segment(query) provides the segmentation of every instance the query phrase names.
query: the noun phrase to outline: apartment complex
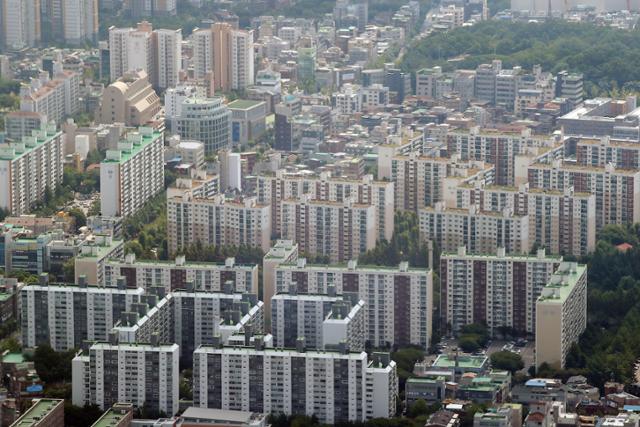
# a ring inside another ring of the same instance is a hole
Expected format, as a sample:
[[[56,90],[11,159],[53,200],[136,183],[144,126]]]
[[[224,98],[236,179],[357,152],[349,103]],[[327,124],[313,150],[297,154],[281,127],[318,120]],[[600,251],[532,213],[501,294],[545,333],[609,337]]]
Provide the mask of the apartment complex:
[[[502,247],[493,255],[470,254],[466,252],[466,248],[462,247],[453,253],[442,253],[440,262],[441,300],[442,324],[455,333],[460,331],[463,326],[474,323],[486,324],[491,335],[507,328],[523,333],[535,333],[536,302],[546,284],[563,259],[558,256],[547,256],[543,248],[534,255],[507,255]]]
[[[85,280],[81,280],[79,285],[50,284],[44,283],[24,286],[20,292],[22,316],[22,342],[27,347],[35,347],[42,344],[50,345],[55,351],[64,351],[80,347],[84,340],[99,341],[107,340],[112,327],[119,321],[123,312],[130,311],[133,304],[139,302],[143,294],[143,289],[88,287]]]
[[[577,342],[580,336],[586,328],[587,316],[587,267],[573,262],[564,262],[558,268],[542,291],[536,303],[536,326],[535,363],[537,367],[543,363],[547,363],[552,366],[564,368],[566,359],[572,344]]]
[[[451,252],[464,245],[473,253],[495,253],[498,248],[503,247],[509,253],[528,253],[533,243],[529,240],[529,218],[525,215],[515,215],[512,210],[508,208],[501,212],[481,211],[477,205],[472,205],[467,209],[447,208],[442,202],[438,202],[434,208],[423,208],[418,211],[420,233],[423,239],[435,241],[442,251]]]
[[[221,149],[228,148],[231,143],[231,112],[224,103],[222,98],[217,97],[213,98],[202,98],[194,97],[183,100],[180,107],[180,113],[176,115],[174,120],[175,126],[174,132],[178,134],[183,139],[201,141],[204,145],[206,155],[212,155]]]
[[[299,253],[298,245],[290,240],[277,240],[271,247],[262,260],[263,272],[263,282],[262,286],[263,290],[262,297],[265,304],[265,310],[268,324],[270,322],[271,308],[271,300],[276,292],[276,281],[275,279],[277,267],[283,264],[290,263],[296,263],[298,259]],[[281,286],[282,292],[287,292],[288,288]]]
[[[33,130],[38,130],[47,125],[47,117],[43,113],[24,111],[14,111],[6,114],[4,118],[5,132],[7,138],[13,140],[17,141],[21,140],[23,136],[31,136]]]
[[[122,123],[128,126],[142,126],[153,121],[162,108],[160,99],[149,82],[147,73],[142,70],[138,70],[125,73],[117,80],[106,87],[102,95],[101,104],[96,113],[96,122],[104,124]]]
[[[339,295],[356,294],[358,298],[365,302],[365,336],[371,347],[379,347],[417,345],[427,349],[432,335],[432,317],[433,295],[432,270],[422,269],[410,269],[407,262],[401,263],[398,268],[366,266],[358,266],[356,261],[350,261],[345,265],[309,265],[303,257],[288,263],[283,262],[274,268],[274,284],[276,292],[281,293],[289,292],[289,285],[295,282],[297,294],[334,294]]]
[[[292,348],[296,346],[296,342],[299,337],[304,337],[306,347],[314,350],[336,349],[340,346],[345,346],[352,351],[365,351],[365,313],[364,302],[358,299],[356,294],[342,297],[319,294],[297,294],[295,283],[290,285],[289,293],[278,293],[271,299],[271,330],[275,347],[284,348]]]
[[[109,28],[110,68],[110,76],[113,81],[128,73],[140,70],[146,71],[153,86],[160,89],[165,89],[176,86],[179,81],[179,74],[182,68],[182,34],[180,29],[176,30],[161,29],[153,30],[151,24],[145,21],[138,24],[136,28],[119,28],[113,27]]]
[[[309,195],[309,201],[321,201],[342,203],[350,198],[354,199],[356,204],[369,205],[374,206],[374,217],[376,232],[375,240],[391,239],[393,231],[394,201],[394,192],[393,183],[374,180],[372,175],[366,175],[359,180],[336,177],[332,177],[330,173],[321,173],[317,175],[295,173],[279,170],[273,175],[262,174],[258,176],[257,189],[257,196],[260,202],[270,204],[272,215],[272,230],[276,233],[282,233],[282,226],[286,224],[282,219],[282,211],[283,201],[301,199],[303,195]]]
[[[374,205],[368,204],[359,204],[353,199],[347,199],[342,202],[336,202],[312,200],[309,195],[303,195],[298,199],[282,200],[282,238],[295,241],[303,252],[312,255],[325,257],[332,262],[340,262],[358,258],[362,254],[375,247],[377,236],[375,218],[376,213]]]
[[[462,161],[470,160],[485,161],[495,166],[495,185],[512,185],[516,184],[517,167],[516,156],[547,156],[558,157],[562,155],[562,145],[550,136],[535,136],[529,128],[518,132],[503,132],[475,127],[467,131],[462,130],[447,132],[447,148],[449,155],[456,153]]]
[[[63,0],[62,5],[62,22],[63,36],[65,43],[76,45],[80,45],[84,43],[97,43],[99,27],[98,22],[98,0]]]
[[[640,221],[640,172],[636,170],[615,169],[610,163],[603,167],[583,166],[557,160],[549,163],[536,163],[529,166],[528,171],[528,181],[531,188],[549,189],[561,191],[569,187],[573,187],[576,193],[588,193],[595,196],[596,231],[609,224],[631,224]]]
[[[366,353],[358,353],[327,351],[321,352],[304,350],[304,339],[300,339],[298,348],[294,350],[265,348],[263,343],[257,342],[254,347],[201,347],[194,352],[193,376],[194,406],[231,410],[239,410],[266,413],[302,414],[317,416],[320,422],[330,424],[341,421],[358,421],[379,417],[390,417],[395,411],[395,401],[398,387],[395,361],[391,361],[388,354],[374,354],[373,360],[369,360]]]
[[[41,129],[32,131],[30,136],[23,136],[19,142],[0,144],[0,208],[4,209],[14,215],[21,215],[29,212],[32,206],[43,199],[47,191],[53,191],[62,184],[63,172],[63,140],[62,133],[57,131],[55,125],[48,125]]]
[[[258,293],[258,265],[248,265],[236,264],[235,258],[227,258],[224,264],[187,262],[184,256],[177,256],[175,261],[161,261],[137,260],[134,253],[129,253],[122,259],[111,259],[106,262],[104,268],[104,287],[115,287],[118,277],[125,277],[127,288],[140,288],[163,287],[167,293],[177,289],[184,289],[187,283],[192,282],[195,290],[211,292],[225,292]],[[227,283],[231,283],[231,289],[226,289]]]
[[[106,159],[101,163],[100,172],[100,182],[101,212],[103,216],[114,217],[126,217],[132,215],[150,199],[164,189],[164,159],[163,152],[164,146],[163,133],[155,131],[151,128],[141,127],[138,131],[128,133],[125,140],[118,142],[118,150],[107,150]]]
[[[46,116],[48,120],[57,123],[61,123],[63,119],[78,112],[80,108],[80,75],[73,71],[63,70],[61,64],[54,64],[53,78],[50,78],[48,72],[43,72],[36,78],[32,79],[30,85],[22,87],[20,93],[20,110],[28,112],[40,113]]]
[[[487,186],[480,184],[462,184],[455,189],[455,208],[467,209],[472,205],[478,205],[482,211],[501,212],[507,209],[513,210],[516,215],[526,215],[529,219],[529,240],[541,247],[546,248],[549,253],[556,254],[586,255],[595,249],[596,237],[596,203],[594,194],[575,192],[573,187],[567,187],[562,191],[536,188],[530,189],[528,183],[517,187]]]
[[[214,89],[218,91],[227,92],[231,90],[243,90],[254,84],[254,59],[253,32],[235,29],[231,24],[219,22],[213,24],[211,28],[197,30],[193,35],[193,51],[194,73],[196,78],[202,78],[208,73],[213,73]]]
[[[108,260],[121,258],[124,253],[124,241],[119,239],[115,239],[109,234],[97,234],[90,237],[85,244],[81,246],[79,253],[75,257],[75,262],[74,266],[75,274],[75,283],[80,283],[81,277],[86,278],[88,284],[94,286],[102,286],[105,282],[105,265]]]
[[[198,242],[204,246],[250,246],[260,248],[265,252],[269,250],[271,238],[270,213],[269,205],[262,204],[252,197],[236,199],[229,199],[222,193],[209,198],[199,197],[194,196],[189,190],[179,194],[167,197],[167,221],[168,246],[170,253],[174,253]]]
[[[138,408],[144,407],[148,410],[173,415],[178,411],[179,391],[179,346],[175,344],[144,343],[119,343],[112,336],[112,341],[96,343],[91,346],[87,353],[80,352],[72,361],[72,400],[75,405],[82,406],[93,404],[105,410],[120,402],[127,402]]]

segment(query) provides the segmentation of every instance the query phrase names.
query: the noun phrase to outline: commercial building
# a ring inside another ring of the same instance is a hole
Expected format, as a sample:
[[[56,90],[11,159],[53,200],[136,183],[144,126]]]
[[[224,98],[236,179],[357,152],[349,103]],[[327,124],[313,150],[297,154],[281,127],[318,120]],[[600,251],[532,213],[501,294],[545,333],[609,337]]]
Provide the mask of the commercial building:
[[[219,22],[213,24],[211,28],[198,30],[193,35],[193,50],[194,72],[196,78],[201,78],[212,71],[214,79],[214,87],[216,91],[228,92],[232,90],[243,90],[254,84],[254,59],[253,32],[235,29],[231,24]]]
[[[393,233],[394,203],[394,183],[374,180],[372,175],[366,175],[359,179],[348,179],[340,177],[332,177],[330,173],[323,172],[319,174],[289,173],[283,170],[279,170],[273,175],[261,174],[258,179],[256,192],[259,202],[271,204],[272,222],[272,230],[276,233],[282,233],[282,208],[284,200],[300,200],[303,195],[308,195],[310,200],[343,203],[348,199],[354,197],[357,204],[374,206],[374,217],[376,232],[376,240],[385,240],[390,241]]]
[[[104,410],[118,403],[130,403],[136,408],[144,407],[148,410],[173,415],[178,411],[179,391],[179,346],[175,344],[118,343],[113,337],[113,342],[92,344],[87,354],[80,353],[72,360],[72,387],[73,403],[79,406],[94,404]]]
[[[171,254],[183,250],[197,242],[204,247],[213,245],[218,246],[250,246],[259,248],[265,251],[269,250],[271,237],[270,214],[270,206],[258,202],[255,198],[249,197],[238,199],[227,199],[223,193],[207,198],[194,196],[190,191],[186,191],[179,195],[168,196],[167,203],[167,228],[168,248]]]
[[[354,199],[346,199],[341,202],[336,202],[313,200],[307,194],[297,199],[282,200],[282,238],[295,241],[306,254],[325,257],[332,262],[338,262],[356,259],[362,254],[375,247],[377,237],[375,217],[376,212],[374,205],[357,203]]]
[[[274,125],[275,141],[274,149],[284,151],[297,151],[300,147],[293,120],[295,116],[299,115],[302,110],[302,104],[300,99],[294,95],[288,94],[282,98],[281,102],[275,105],[275,121]]]
[[[194,352],[193,376],[194,406],[228,410],[239,410],[266,413],[300,414],[315,415],[321,422],[330,424],[341,421],[358,421],[378,417],[391,417],[395,411],[395,401],[398,388],[395,362],[391,361],[388,354],[374,354],[373,360],[369,360],[366,353],[357,353],[326,351],[322,352],[306,351],[304,347],[304,339],[300,339],[296,350],[264,348],[264,344],[258,341],[254,347],[201,347]]]
[[[232,285],[231,291],[245,293],[258,293],[258,265],[248,265],[236,264],[235,258],[227,258],[224,264],[197,262],[187,262],[184,256],[177,256],[175,261],[159,261],[137,260],[134,253],[129,253],[122,259],[111,259],[105,262],[104,271],[104,287],[115,287],[119,276],[125,277],[127,287],[148,289],[152,287],[163,287],[167,293],[177,289],[184,289],[187,283],[192,282],[195,290],[211,292],[226,292],[225,286],[229,281]]]
[[[64,427],[64,399],[47,399],[43,398],[34,400],[31,407],[26,410],[23,415],[14,422],[10,427]]]
[[[232,427],[267,427],[267,416],[264,414],[245,411],[233,411],[205,408],[189,407],[184,411],[180,417],[183,423],[188,425],[193,424],[205,427],[223,426]]]
[[[580,105],[557,120],[562,129],[565,136],[574,136],[597,137],[605,136],[636,141],[640,141],[640,110],[636,104],[636,97],[630,96],[623,100],[618,100],[607,98],[598,98],[586,100]]]
[[[4,209],[14,215],[21,215],[29,212],[34,204],[43,200],[47,191],[53,192],[62,183],[63,173],[63,140],[62,133],[57,131],[55,125],[48,125],[38,130],[33,130],[30,136],[23,136],[19,142],[0,144],[0,208]]]
[[[495,253],[498,248],[505,248],[507,253],[528,253],[531,248],[532,243],[529,239],[529,219],[526,215],[522,216],[515,215],[511,209],[506,209],[502,212],[481,211],[477,205],[472,205],[467,209],[446,208],[442,202],[437,202],[434,208],[428,207],[418,211],[420,234],[424,240],[433,240],[441,250],[451,252],[464,245],[471,253]]]
[[[401,263],[398,268],[384,267],[358,266],[356,261],[349,261],[346,266],[332,265],[315,265],[307,264],[305,259],[296,257],[289,262],[282,262],[274,268],[273,279],[276,293],[288,293],[290,284],[296,283],[296,293],[301,294],[326,294],[347,295],[352,293],[365,302],[365,338],[372,347],[381,347],[417,345],[428,349],[432,333],[433,280],[431,270],[421,269],[410,269],[407,263]]]
[[[185,139],[190,139],[202,142],[205,146],[205,154],[210,155],[221,149],[230,147],[231,141],[231,120],[232,114],[228,107],[223,103],[223,98],[187,98],[182,103],[180,112],[175,118],[175,129],[172,130]]]
[[[242,100],[235,100],[226,105],[231,112],[231,138],[232,144],[245,144],[251,141],[255,141],[260,138],[265,131],[266,127],[266,104],[260,101]]]
[[[113,83],[106,87],[103,93],[100,107],[96,114],[96,121],[104,124],[123,123],[127,126],[142,126],[154,120],[161,109],[160,99],[149,82],[147,73],[141,70],[126,73]]]
[[[537,367],[544,363],[564,369],[566,357],[573,343],[576,343],[586,328],[587,314],[587,266],[575,263],[565,262],[560,265],[543,290],[536,303],[536,335],[535,362]]]
[[[122,313],[131,310],[132,305],[138,302],[144,293],[141,288],[135,289],[88,287],[85,280],[81,280],[79,285],[48,284],[44,283],[24,286],[20,291],[21,305],[22,341],[24,346],[32,348],[44,344],[50,345],[55,351],[65,351],[80,347],[85,340],[98,341],[106,340],[112,328],[120,319]]]
[[[164,188],[164,158],[163,154],[164,146],[163,133],[155,131],[151,128],[140,127],[137,132],[129,132],[125,141],[118,142],[118,150],[108,150],[105,160],[101,163],[100,172],[100,190],[101,212],[103,216],[114,217],[126,217],[135,213]]]
[[[468,254],[463,246],[455,253],[442,253],[440,262],[441,304],[442,324],[455,333],[459,332],[463,326],[474,323],[486,324],[490,334],[499,333],[505,329],[515,330],[519,333],[535,334],[536,302],[546,284],[563,259],[558,256],[546,256],[544,249],[538,251],[535,256],[519,255],[506,255],[504,249],[499,249],[495,255]]]

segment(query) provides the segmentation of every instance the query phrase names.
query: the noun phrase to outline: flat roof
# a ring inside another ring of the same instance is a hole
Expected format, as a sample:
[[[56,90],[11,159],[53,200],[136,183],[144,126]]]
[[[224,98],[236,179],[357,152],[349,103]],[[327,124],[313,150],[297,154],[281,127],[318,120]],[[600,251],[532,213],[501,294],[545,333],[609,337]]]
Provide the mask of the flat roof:
[[[56,407],[65,401],[62,399],[39,399],[11,426],[14,427],[30,427],[34,425],[39,421],[46,416]]]
[[[231,109],[235,109],[246,110],[254,107],[260,104],[262,104],[265,102],[261,101],[251,100],[237,99],[227,104],[227,107]]]
[[[121,408],[120,410],[111,408],[101,416],[91,427],[112,427],[120,422],[128,414],[124,413],[123,415]]]
[[[486,356],[460,355],[457,358],[457,363],[455,358],[451,359],[448,355],[440,354],[434,362],[432,366],[437,367],[441,367],[452,368],[456,367],[467,368],[480,368],[485,365],[488,359]]]
[[[126,140],[122,142],[132,142],[132,146],[131,150],[113,150],[120,152],[120,159],[111,159],[107,158],[101,162],[104,163],[122,163],[127,161],[143,150],[146,146],[162,137],[162,132],[154,131],[149,134],[139,133],[142,137],[140,141],[130,141]]]
[[[60,135],[62,133],[50,126],[46,126],[42,129],[32,131],[32,136],[26,136],[12,144],[6,143],[0,144],[0,148],[4,148],[0,152],[0,160],[15,160],[27,154],[36,148]],[[40,136],[36,135],[41,132]],[[27,143],[24,141],[30,141]]]
[[[19,364],[24,362],[25,361],[24,356],[20,353],[8,353],[3,357],[2,362],[4,363],[15,364]]]
[[[569,296],[582,276],[586,274],[587,266],[583,264],[579,264],[574,262],[562,262],[556,271],[550,278],[548,282],[543,289],[541,294],[538,299],[539,302],[552,303],[563,303]]]
[[[243,411],[226,410],[194,407],[188,407],[181,416],[186,419],[195,419],[211,421],[222,421],[238,423],[246,423],[255,415],[251,412]]]

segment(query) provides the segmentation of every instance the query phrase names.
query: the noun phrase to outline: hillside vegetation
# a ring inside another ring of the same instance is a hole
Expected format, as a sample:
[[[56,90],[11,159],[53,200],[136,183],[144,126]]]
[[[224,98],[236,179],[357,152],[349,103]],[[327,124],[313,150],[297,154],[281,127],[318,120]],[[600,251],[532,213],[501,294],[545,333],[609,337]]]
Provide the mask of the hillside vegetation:
[[[556,72],[564,69],[584,73],[587,94],[592,96],[627,93],[640,91],[640,31],[627,31],[578,23],[569,23],[556,20],[540,23],[490,21],[444,33],[438,33],[417,42],[403,58],[401,66],[406,70],[415,71],[421,68],[439,65],[446,70],[475,68],[478,64],[490,62],[494,59],[502,59],[504,68],[519,65],[528,70],[537,63],[545,70]]]

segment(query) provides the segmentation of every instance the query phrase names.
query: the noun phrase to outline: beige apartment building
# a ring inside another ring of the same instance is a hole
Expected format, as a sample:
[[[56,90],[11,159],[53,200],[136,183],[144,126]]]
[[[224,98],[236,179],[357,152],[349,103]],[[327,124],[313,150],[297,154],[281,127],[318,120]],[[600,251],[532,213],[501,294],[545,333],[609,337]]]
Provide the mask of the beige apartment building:
[[[587,267],[573,262],[565,262],[560,265],[543,290],[536,303],[536,326],[535,365],[539,366],[544,363],[560,368],[564,368],[566,357],[573,343],[577,342],[580,336],[586,328],[587,314]]]

